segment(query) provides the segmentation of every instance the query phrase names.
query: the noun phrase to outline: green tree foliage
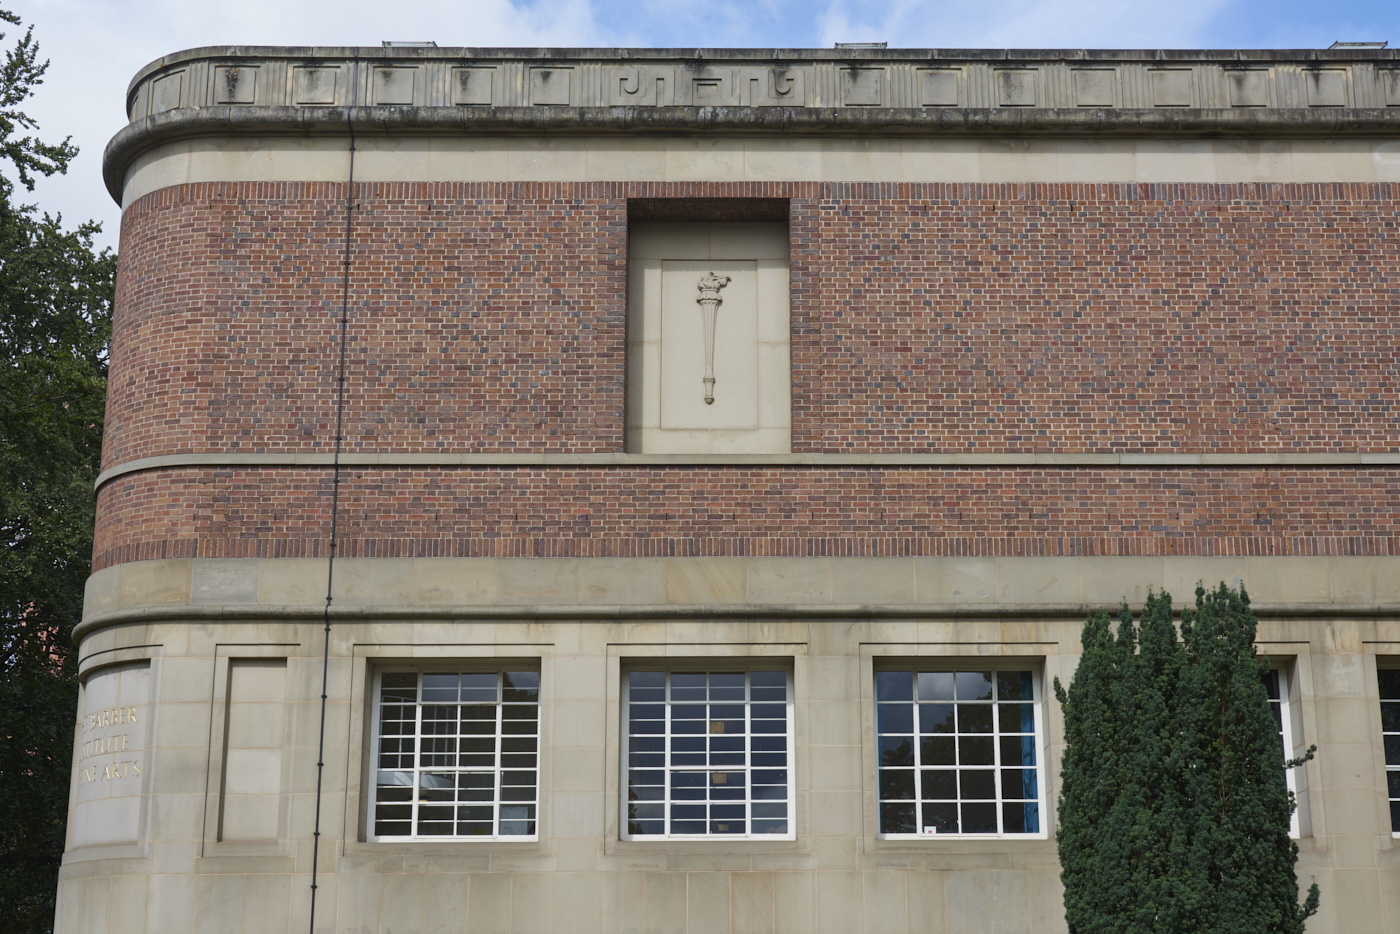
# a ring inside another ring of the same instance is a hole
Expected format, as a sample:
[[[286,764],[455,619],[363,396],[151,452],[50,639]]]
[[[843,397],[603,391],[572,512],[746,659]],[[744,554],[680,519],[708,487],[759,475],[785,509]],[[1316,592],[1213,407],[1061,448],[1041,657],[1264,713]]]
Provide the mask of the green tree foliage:
[[[77,697],[76,664],[69,634],[81,615],[84,583],[89,572],[94,514],[93,483],[99,469],[115,257],[93,249],[94,224],[65,231],[61,220],[14,200],[17,184],[32,191],[35,176],[63,172],[77,151],[68,141],[47,145],[31,135],[38,127],[21,109],[47,68],[29,31],[6,53],[0,72],[0,531],[5,549],[0,554],[0,927],[9,932],[44,932],[52,930],[57,872],[63,848]],[[2,21],[18,25],[18,17],[0,9]]]
[[[1069,931],[1080,934],[1298,934],[1319,905],[1315,882],[1300,907],[1296,874],[1297,845],[1287,835],[1295,802],[1286,785],[1286,770],[1312,757],[1286,762],[1261,676],[1268,664],[1253,653],[1256,624],[1246,592],[1222,585],[1212,593],[1198,587],[1195,607],[1183,610],[1179,638],[1168,593],[1150,594],[1137,621],[1124,604],[1115,634],[1105,613],[1089,619],[1082,634],[1082,657],[1067,693],[1056,678],[1055,691],[1065,716],[1066,748],[1062,764],[1057,838]]]

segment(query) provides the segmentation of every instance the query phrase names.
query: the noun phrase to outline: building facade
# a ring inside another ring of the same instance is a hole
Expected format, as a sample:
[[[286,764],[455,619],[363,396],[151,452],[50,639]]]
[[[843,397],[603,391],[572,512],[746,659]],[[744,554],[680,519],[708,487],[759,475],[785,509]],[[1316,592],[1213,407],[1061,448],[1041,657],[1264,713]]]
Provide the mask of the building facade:
[[[1063,932],[1054,830],[1062,718],[1047,686],[1073,677],[1084,616],[1163,588],[1187,603],[1199,583],[1243,583],[1253,597],[1285,748],[1319,753],[1294,771],[1300,883],[1321,885],[1324,908],[1308,930],[1359,934],[1400,928],[1400,372],[1400,56],[1383,49],[1287,52],[1071,52],[211,48],[171,55],[138,72],[104,170],[124,215],[95,561],[78,638],[83,684],[57,928],[61,933],[301,932],[318,932],[766,932]]]

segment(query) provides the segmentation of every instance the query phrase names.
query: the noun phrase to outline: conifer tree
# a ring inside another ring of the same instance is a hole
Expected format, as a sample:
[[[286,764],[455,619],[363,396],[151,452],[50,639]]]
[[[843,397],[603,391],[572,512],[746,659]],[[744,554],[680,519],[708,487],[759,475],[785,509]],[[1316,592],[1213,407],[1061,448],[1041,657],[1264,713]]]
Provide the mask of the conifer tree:
[[[1300,907],[1295,871],[1297,845],[1287,835],[1295,802],[1286,786],[1285,771],[1312,757],[1285,762],[1261,675],[1268,663],[1253,654],[1256,625],[1246,593],[1222,585],[1210,594],[1198,587],[1195,607],[1183,611],[1179,639],[1169,594],[1150,594],[1136,623],[1125,604],[1115,634],[1105,613],[1085,623],[1081,661],[1067,693],[1056,678],[1055,691],[1065,715],[1066,748],[1061,767],[1058,841],[1068,929],[1076,934],[1299,934],[1319,903],[1315,882]]]

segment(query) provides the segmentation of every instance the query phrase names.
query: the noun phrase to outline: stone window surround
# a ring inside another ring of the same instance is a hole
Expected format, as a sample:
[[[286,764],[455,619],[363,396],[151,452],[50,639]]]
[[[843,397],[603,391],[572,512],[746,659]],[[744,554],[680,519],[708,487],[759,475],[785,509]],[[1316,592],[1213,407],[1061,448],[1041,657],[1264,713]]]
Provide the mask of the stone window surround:
[[[708,844],[745,841],[795,840],[796,814],[796,728],[794,679],[790,660],[769,658],[760,662],[745,660],[741,662],[715,658],[683,659],[668,656],[664,659],[641,660],[625,663],[620,673],[620,692],[627,694],[626,677],[634,671],[663,670],[669,680],[672,675],[680,673],[709,673],[738,670],[747,676],[755,672],[783,672],[786,676],[786,770],[788,774],[785,797],[788,832],[783,834],[741,834],[673,835],[668,832],[660,835],[630,834],[624,824],[628,791],[628,750],[622,746],[622,741],[630,738],[629,699],[620,702],[619,755],[622,760],[619,766],[619,834],[622,840],[632,842],[659,842],[694,841]],[[672,771],[714,770],[708,765],[694,769],[673,767],[668,757],[664,769],[668,801]],[[745,804],[749,809],[759,802],[745,795]],[[748,765],[740,769],[748,776],[758,766]],[[751,822],[754,816],[749,812],[744,821]],[[747,708],[754,702],[746,700],[741,703]],[[669,708],[673,702],[669,699],[663,703]],[[664,734],[668,739],[674,734],[669,730]],[[670,723],[669,709],[665,723]]]
[[[371,709],[368,776],[384,770],[379,766],[382,693],[381,678],[388,673],[437,674],[491,673],[497,677],[497,700],[492,704],[497,710],[497,726],[491,737],[499,742],[511,738],[511,734],[504,732],[501,715],[504,704],[525,705],[504,700],[501,694],[503,674],[513,669],[539,674],[539,664],[512,665],[500,662],[485,664],[473,663],[452,665],[432,664],[377,665],[368,686]],[[537,840],[541,802],[539,777],[542,761],[539,728],[540,706],[538,692],[535,703],[536,719],[535,745],[535,766],[534,798],[529,804],[535,811],[535,832],[530,834],[445,835],[374,835],[374,829],[377,782],[366,778],[365,787],[369,796],[364,831],[367,840],[392,843],[453,842],[468,840],[503,842]],[[412,765],[386,771],[405,771],[417,775],[430,771],[491,773],[496,779],[490,804],[494,811],[493,827],[497,829],[506,818],[499,812],[513,803],[502,799],[501,773],[512,768],[503,765],[504,747],[492,766],[465,768],[455,764],[458,750],[454,749],[452,766],[428,767],[421,765],[424,741],[432,737],[421,729],[422,708],[433,703],[422,699],[420,680],[414,705],[420,726],[413,734],[414,746],[410,754]],[[463,734],[454,734],[452,738],[460,740]]]
[[[1044,659],[1031,657],[951,658],[925,655],[907,659],[881,658],[871,666],[872,687],[870,716],[873,729],[878,711],[873,686],[875,676],[884,671],[912,670],[916,672],[982,670],[993,672],[1011,670],[1031,671],[1033,680],[1036,762],[1039,821],[1039,830],[1033,833],[1002,833],[982,834],[966,833],[931,835],[883,833],[880,829],[878,807],[879,754],[878,731],[871,732],[872,742],[868,758],[863,757],[863,765],[873,771],[874,793],[876,802],[875,831],[877,839],[889,841],[926,840],[930,839],[1001,840],[1009,841],[1050,839],[1052,835],[1046,822],[1048,813],[1049,753],[1046,724],[1046,703],[1051,694],[1047,689]],[[917,719],[914,725],[916,743],[920,735]],[[995,803],[999,809],[1003,798],[997,797]],[[919,781],[917,770],[914,781]]]

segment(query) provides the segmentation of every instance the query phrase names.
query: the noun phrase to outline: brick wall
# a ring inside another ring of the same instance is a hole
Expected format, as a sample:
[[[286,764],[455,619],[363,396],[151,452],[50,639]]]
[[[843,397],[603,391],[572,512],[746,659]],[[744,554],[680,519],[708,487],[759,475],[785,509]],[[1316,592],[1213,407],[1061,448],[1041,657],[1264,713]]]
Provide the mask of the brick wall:
[[[1400,554],[1400,468],[1308,469],[1209,469],[527,468],[345,469],[340,494],[343,556],[554,556],[841,555],[860,556],[1027,555]],[[324,556],[331,498],[329,470],[295,468],[185,469],[134,473],[107,484],[99,494],[95,566],[159,557]]]
[[[347,451],[622,452],[628,199],[648,217],[665,215],[667,197],[714,205],[733,198],[791,199],[794,452],[1400,451],[1395,425],[1400,375],[1399,187],[1393,185],[399,184],[357,185],[346,416]],[[359,472],[346,505],[353,549],[445,549],[454,554],[784,553],[1132,553],[1293,552],[1388,553],[1395,536],[1397,472],[1386,470],[901,470],[472,470]],[[165,453],[329,451],[333,435],[337,320],[340,308],[344,185],[223,183],[179,186],[145,196],[124,213],[105,466]],[[325,528],[326,470],[177,471],[122,477],[99,495],[98,565],[180,549],[314,548]]]

